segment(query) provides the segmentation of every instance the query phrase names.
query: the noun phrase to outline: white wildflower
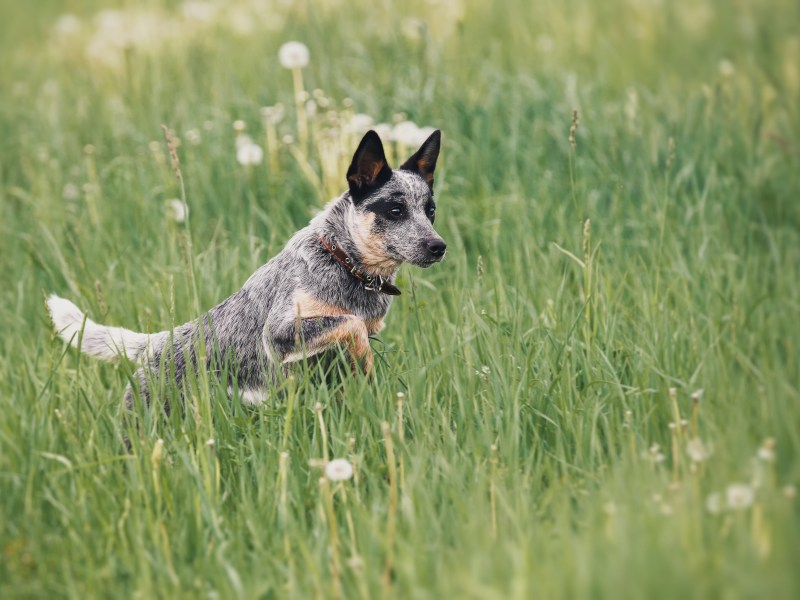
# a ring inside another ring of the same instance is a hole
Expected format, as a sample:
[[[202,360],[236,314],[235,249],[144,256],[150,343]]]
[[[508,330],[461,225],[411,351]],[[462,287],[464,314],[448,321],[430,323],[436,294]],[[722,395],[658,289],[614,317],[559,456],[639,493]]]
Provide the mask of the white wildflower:
[[[246,128],[246,124],[243,120],[239,119],[238,119],[234,121],[233,126],[235,132],[240,133],[244,132]]]
[[[306,114],[309,118],[315,117],[317,113],[317,105],[316,101],[312,100],[308,100],[305,104],[305,108]]]
[[[273,106],[266,106],[261,108],[261,114],[266,124],[277,125],[284,118],[285,112],[283,105],[279,103]]]
[[[211,448],[215,447],[215,445],[216,443],[214,438],[211,438],[206,442],[206,446]]]
[[[392,126],[387,123],[379,123],[373,127],[373,128],[380,138],[384,141],[389,141],[392,136]]]
[[[200,130],[195,128],[189,130],[185,132],[186,137],[190,144],[195,145],[199,145],[202,140]]]
[[[699,400],[703,397],[704,391],[703,389],[699,389],[694,391],[691,395],[691,399],[695,402],[699,402]]]
[[[746,484],[735,483],[729,485],[726,490],[726,500],[728,508],[736,510],[744,509],[748,507],[753,503],[755,495],[753,488]]]
[[[653,444],[649,449],[648,456],[650,460],[654,463],[659,463],[665,461],[666,457],[660,450],[660,446],[657,444]]]
[[[719,514],[723,508],[722,503],[722,496],[718,493],[713,493],[706,498],[705,506],[707,511],[712,514]]]
[[[757,457],[761,460],[766,462],[770,462],[774,461],[775,457],[775,442],[774,438],[767,438],[759,449],[757,453]]]
[[[281,139],[282,143],[286,145],[290,145],[294,143],[294,137],[290,134],[285,134]]]
[[[711,454],[711,450],[703,441],[698,438],[692,438],[687,444],[686,450],[691,460],[698,463],[707,460]]]
[[[363,134],[373,125],[374,119],[368,115],[361,113],[357,113],[352,116],[349,122],[346,126],[347,131],[354,134]]]
[[[353,468],[350,462],[345,459],[334,459],[327,464],[325,468],[325,477],[329,480],[335,482],[349,480],[353,475]]]
[[[305,67],[309,61],[309,51],[306,45],[300,42],[295,41],[291,41],[282,45],[279,50],[279,61],[284,68],[291,69],[295,69]]]
[[[392,131],[391,139],[404,146],[409,147],[414,147],[419,137],[419,127],[412,121],[401,121],[395,125]]]
[[[167,201],[169,213],[173,220],[178,223],[184,223],[188,214],[188,206],[179,199],[171,199]]]
[[[239,163],[244,166],[259,165],[263,159],[263,150],[259,145],[252,142],[238,146],[236,154],[236,158]]]

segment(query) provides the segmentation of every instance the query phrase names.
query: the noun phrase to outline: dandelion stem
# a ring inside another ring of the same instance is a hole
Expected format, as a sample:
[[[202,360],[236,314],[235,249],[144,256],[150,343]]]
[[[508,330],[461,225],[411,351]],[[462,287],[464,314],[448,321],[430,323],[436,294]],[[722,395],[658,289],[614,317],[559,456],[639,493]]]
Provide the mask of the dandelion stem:
[[[298,133],[301,150],[304,154],[307,152],[308,136],[308,128],[307,119],[303,97],[305,93],[301,68],[295,66],[292,71],[296,108]]]
[[[396,529],[398,498],[397,477],[397,471],[392,437],[389,423],[383,422],[381,426],[385,444],[389,474],[389,511],[387,517],[386,554],[385,564],[383,576],[383,583],[387,593],[390,590],[392,578]]]
[[[333,582],[333,598],[340,598],[342,595],[341,582],[341,565],[339,553],[339,541],[334,507],[333,502],[333,494],[327,479],[323,477],[320,479],[320,483],[328,521],[329,537],[331,556],[331,561],[330,565]]]
[[[321,403],[317,403],[315,406],[315,411],[317,415],[319,423],[322,447],[322,451],[324,462],[327,464],[329,460],[328,449],[327,433],[324,420],[322,414],[323,407]]]

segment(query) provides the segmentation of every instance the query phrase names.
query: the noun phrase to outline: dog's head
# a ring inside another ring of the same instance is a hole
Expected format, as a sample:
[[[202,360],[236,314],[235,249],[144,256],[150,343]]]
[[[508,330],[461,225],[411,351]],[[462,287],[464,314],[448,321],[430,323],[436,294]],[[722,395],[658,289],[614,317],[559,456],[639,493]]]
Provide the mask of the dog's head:
[[[434,231],[435,205],[433,194],[433,176],[440,148],[441,134],[437,129],[399,169],[393,170],[388,164],[380,138],[374,131],[369,131],[360,142],[347,173],[351,201],[354,209],[351,213],[350,232],[366,266],[379,270],[392,270],[403,261],[426,268],[443,259],[446,248],[445,241]]]

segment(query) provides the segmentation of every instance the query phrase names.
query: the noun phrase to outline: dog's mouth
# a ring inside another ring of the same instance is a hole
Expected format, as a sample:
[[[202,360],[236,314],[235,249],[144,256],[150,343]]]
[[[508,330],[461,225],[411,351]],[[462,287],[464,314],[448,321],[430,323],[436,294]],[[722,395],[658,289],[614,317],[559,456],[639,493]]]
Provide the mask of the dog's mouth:
[[[423,268],[428,268],[437,263],[441,262],[445,258],[445,253],[440,256],[428,256],[417,259],[409,262],[414,265]]]

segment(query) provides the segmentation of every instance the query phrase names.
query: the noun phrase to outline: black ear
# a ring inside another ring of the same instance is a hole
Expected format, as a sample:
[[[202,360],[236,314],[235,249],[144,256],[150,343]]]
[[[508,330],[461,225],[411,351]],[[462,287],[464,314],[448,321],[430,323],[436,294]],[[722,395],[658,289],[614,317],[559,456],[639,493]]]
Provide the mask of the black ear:
[[[352,199],[357,202],[388,181],[391,177],[392,171],[387,162],[381,140],[376,131],[370,130],[363,137],[355,153],[351,164],[347,172],[347,177]]]
[[[435,130],[422,145],[417,152],[408,159],[400,168],[406,170],[416,173],[423,177],[432,189],[434,180],[433,175],[440,150],[441,138],[441,130]]]

